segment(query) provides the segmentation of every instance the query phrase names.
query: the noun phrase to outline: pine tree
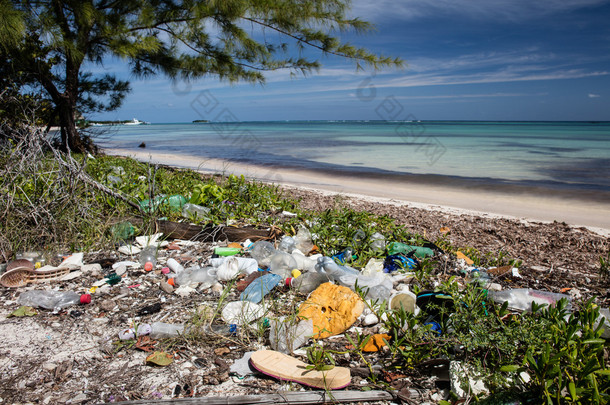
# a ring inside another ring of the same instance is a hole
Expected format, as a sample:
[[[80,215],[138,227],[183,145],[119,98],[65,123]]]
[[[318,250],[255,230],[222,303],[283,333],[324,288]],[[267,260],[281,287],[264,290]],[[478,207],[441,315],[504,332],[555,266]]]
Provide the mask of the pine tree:
[[[85,63],[101,64],[106,57],[113,56],[125,60],[133,74],[140,77],[162,74],[174,79],[195,79],[206,76],[214,76],[222,80],[265,83],[265,72],[280,69],[287,69],[304,75],[320,67],[319,61],[309,56],[312,50],[351,59],[360,67],[365,64],[376,68],[402,65],[402,60],[377,55],[366,50],[340,41],[340,31],[353,30],[360,33],[373,29],[370,24],[359,19],[346,18],[349,0],[116,0],[18,1],[0,0],[0,40],[9,61],[42,87],[52,101],[61,127],[61,142],[64,148],[79,151],[88,149],[76,129],[75,114],[117,109],[129,90],[129,84],[110,75],[96,77],[83,71]]]

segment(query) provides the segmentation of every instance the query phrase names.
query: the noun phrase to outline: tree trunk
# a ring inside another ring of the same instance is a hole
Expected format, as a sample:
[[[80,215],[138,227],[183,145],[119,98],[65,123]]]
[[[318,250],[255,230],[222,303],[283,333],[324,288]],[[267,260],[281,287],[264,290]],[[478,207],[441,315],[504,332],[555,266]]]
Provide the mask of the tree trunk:
[[[64,98],[57,106],[60,126],[61,128],[61,142],[60,149],[65,152],[69,151],[80,152],[87,152],[86,148],[76,127],[75,114],[75,108],[74,104],[70,102],[69,98]]]

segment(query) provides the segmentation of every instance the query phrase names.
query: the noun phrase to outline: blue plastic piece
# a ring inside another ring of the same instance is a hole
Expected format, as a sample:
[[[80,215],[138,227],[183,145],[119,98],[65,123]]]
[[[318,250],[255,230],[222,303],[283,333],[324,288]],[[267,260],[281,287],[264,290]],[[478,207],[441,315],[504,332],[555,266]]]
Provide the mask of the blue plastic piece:
[[[412,258],[405,256],[401,254],[396,254],[394,255],[390,255],[385,258],[384,263],[384,270],[383,268],[384,273],[390,273],[403,268],[414,269],[417,265],[417,261]]]
[[[259,303],[263,298],[265,296],[282,281],[282,277],[279,275],[273,273],[269,273],[255,279],[242,293],[239,300],[245,301],[249,301],[255,303]]]

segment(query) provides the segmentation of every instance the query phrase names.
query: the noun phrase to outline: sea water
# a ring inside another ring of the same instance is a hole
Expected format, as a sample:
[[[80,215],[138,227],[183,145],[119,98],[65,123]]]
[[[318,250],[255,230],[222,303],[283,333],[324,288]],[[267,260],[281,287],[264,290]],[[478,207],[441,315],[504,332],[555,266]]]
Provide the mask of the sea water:
[[[101,143],[103,147],[136,150],[143,141],[149,151],[201,157],[203,159],[214,158],[265,166],[284,167],[367,176],[436,182],[471,182],[487,187],[506,186],[524,186],[575,193],[585,193],[595,199],[610,201],[610,122],[486,122],[440,121],[275,121],[271,122],[230,122],[159,124],[135,126],[117,126],[104,128],[107,136]]]

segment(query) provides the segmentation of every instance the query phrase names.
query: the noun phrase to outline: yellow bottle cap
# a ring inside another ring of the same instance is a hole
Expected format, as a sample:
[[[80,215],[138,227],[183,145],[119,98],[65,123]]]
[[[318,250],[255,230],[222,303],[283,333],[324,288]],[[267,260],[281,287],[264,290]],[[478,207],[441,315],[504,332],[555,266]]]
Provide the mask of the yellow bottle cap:
[[[297,278],[302,274],[300,270],[296,269],[293,269],[291,273],[293,277],[293,278]]]

